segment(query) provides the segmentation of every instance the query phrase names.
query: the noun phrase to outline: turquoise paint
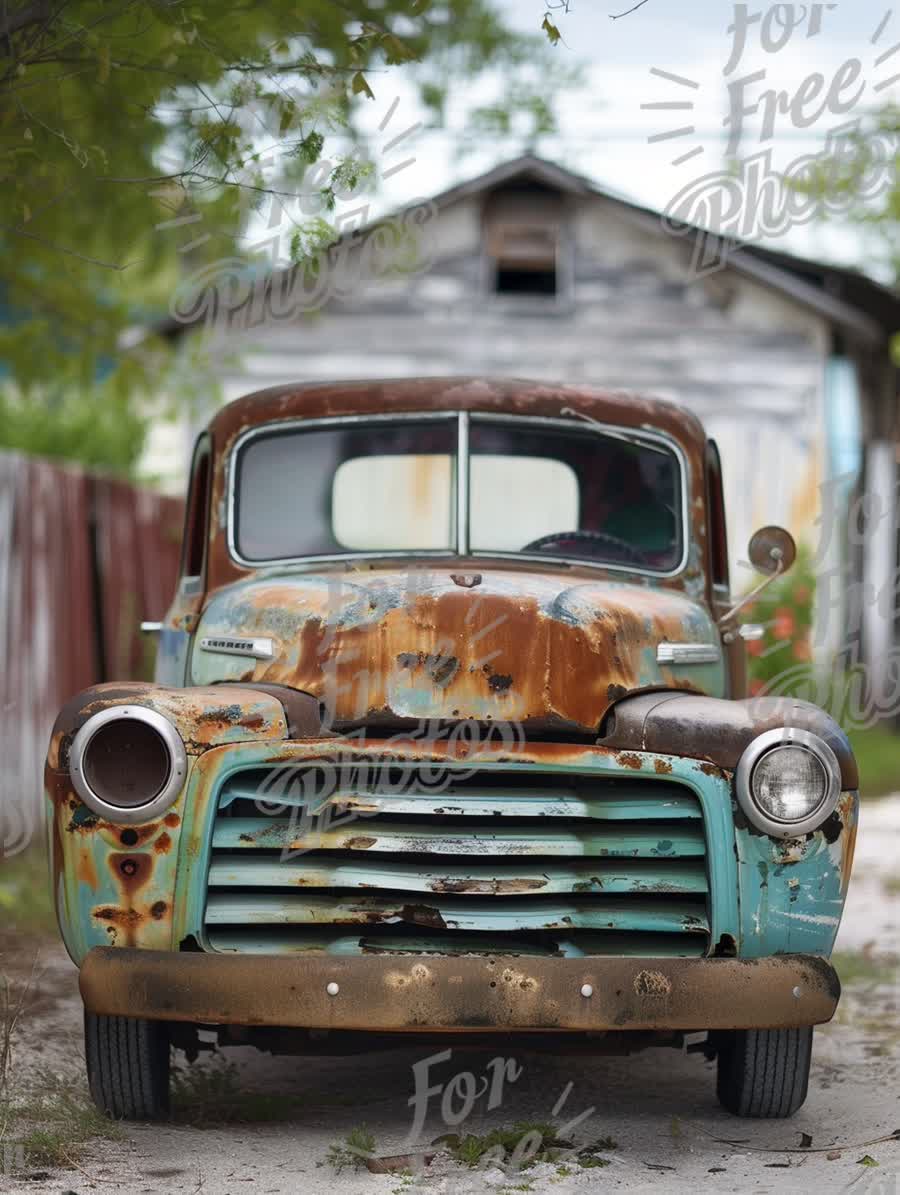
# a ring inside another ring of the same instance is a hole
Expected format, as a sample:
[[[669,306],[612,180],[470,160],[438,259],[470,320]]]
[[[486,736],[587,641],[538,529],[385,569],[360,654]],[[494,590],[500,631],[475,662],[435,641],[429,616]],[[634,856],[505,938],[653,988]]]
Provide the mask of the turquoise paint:
[[[527,762],[516,763],[471,757],[464,767],[507,772],[540,770],[543,774],[596,775],[649,779],[661,785],[676,783],[690,787],[702,805],[707,836],[707,863],[712,915],[710,929],[713,947],[725,933],[738,941],[739,922],[730,781],[719,774],[708,775],[699,761],[646,753],[627,753],[629,761],[640,760],[640,768],[625,766],[613,754],[585,749],[582,762],[576,765]],[[205,949],[211,949],[204,927],[206,886],[218,794],[228,777],[249,768],[264,766],[271,761],[285,762],[285,744],[242,744],[210,752],[204,770],[212,773],[207,793],[200,799],[201,769],[191,777],[185,807],[185,822],[182,843],[191,843],[191,853],[178,869],[178,885],[175,897],[177,941],[191,933]],[[342,748],[336,744],[291,743],[290,762],[332,757]]]
[[[689,787],[702,807],[707,842],[706,861],[710,899],[710,941],[713,949],[725,934],[735,941],[740,957],[760,957],[788,951],[829,955],[834,942],[848,878],[843,871],[848,836],[854,832],[858,804],[855,794],[845,796],[848,825],[831,845],[821,830],[801,844],[779,842],[734,826],[730,778],[695,760],[636,752],[619,755],[640,767],[626,766],[613,753],[572,749],[579,762],[515,761],[470,757],[462,768],[524,773],[538,769],[544,774],[597,776],[650,780],[661,787],[675,783]],[[179,829],[161,827],[139,848],[122,847],[117,827],[93,827],[82,809],[58,811],[64,865],[57,869],[60,923],[67,949],[77,963],[91,946],[110,944],[109,922],[94,915],[99,906],[122,907],[122,889],[114,877],[110,856],[149,854],[153,860],[152,877],[133,903],[143,916],[134,943],[144,948],[175,949],[190,934],[204,949],[212,949],[204,928],[208,870],[218,796],[229,777],[251,768],[341,756],[349,763],[365,753],[365,745],[317,743],[246,742],[212,748],[191,768],[185,792],[173,808],[182,819]],[[669,860],[676,857],[672,836],[657,843],[652,853],[659,858],[661,883]],[[166,903],[170,915],[157,921],[146,913],[157,900]],[[172,838],[172,850],[159,855],[153,846],[163,831]],[[114,943],[126,945],[126,932],[119,926]],[[90,855],[90,865],[85,869],[83,853]]]
[[[800,841],[783,842],[742,829],[736,831],[737,876],[741,917],[740,954],[746,957],[763,957],[777,953],[809,953],[829,957],[833,948],[843,909],[848,877],[843,872],[845,854],[843,846],[848,831],[846,827],[834,843],[829,843],[821,830]],[[858,806],[857,794],[852,794],[849,804],[852,833],[855,829]]]

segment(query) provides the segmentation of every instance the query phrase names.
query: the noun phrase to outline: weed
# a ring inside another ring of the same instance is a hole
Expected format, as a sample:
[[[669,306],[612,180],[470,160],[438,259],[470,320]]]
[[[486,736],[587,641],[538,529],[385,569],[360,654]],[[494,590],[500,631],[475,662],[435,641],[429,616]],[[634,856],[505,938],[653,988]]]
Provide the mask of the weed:
[[[374,1136],[363,1125],[352,1129],[345,1137],[342,1142],[334,1144],[330,1147],[326,1156],[327,1163],[338,1173],[346,1169],[363,1169],[367,1159],[375,1154],[376,1144]]]
[[[14,1040],[19,1022],[22,1016],[31,988],[37,962],[36,955],[32,964],[31,974],[24,983],[14,987],[7,976],[0,974],[0,1099],[8,1094]]]
[[[617,1142],[611,1137],[598,1138],[595,1142],[581,1148],[576,1155],[576,1159],[580,1167],[584,1169],[603,1168],[611,1165],[610,1160],[601,1156],[603,1152],[617,1149]]]
[[[267,1092],[263,1093],[248,1091],[241,1087],[239,1070],[235,1063],[224,1061],[221,1055],[215,1054],[209,1062],[195,1063],[185,1068],[173,1070],[171,1086],[174,1119],[199,1127],[231,1123],[253,1123],[289,1119],[302,1103],[299,1097]]]
[[[47,1070],[41,1070],[35,1076],[29,1088],[18,1097],[9,1099],[7,1118],[0,1132],[0,1153],[4,1153],[4,1146],[20,1150],[24,1165],[28,1167],[70,1168],[76,1166],[86,1142],[99,1137],[115,1140],[121,1136],[121,1129],[95,1108],[81,1080],[67,1079]]]
[[[460,1163],[472,1168],[492,1162],[498,1164],[513,1162],[523,1169],[539,1162],[552,1162],[556,1160],[560,1143],[553,1126],[545,1123],[520,1122],[509,1128],[496,1129],[484,1135],[467,1134],[463,1137],[448,1137],[447,1142],[449,1153]]]

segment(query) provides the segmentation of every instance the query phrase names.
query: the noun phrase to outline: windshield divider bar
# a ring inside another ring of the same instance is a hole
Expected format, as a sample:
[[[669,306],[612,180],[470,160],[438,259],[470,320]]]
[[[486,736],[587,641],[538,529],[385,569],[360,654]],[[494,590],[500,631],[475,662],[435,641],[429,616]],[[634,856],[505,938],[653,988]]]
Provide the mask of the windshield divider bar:
[[[457,550],[459,555],[464,557],[469,555],[469,412],[460,410],[458,426],[457,500]]]

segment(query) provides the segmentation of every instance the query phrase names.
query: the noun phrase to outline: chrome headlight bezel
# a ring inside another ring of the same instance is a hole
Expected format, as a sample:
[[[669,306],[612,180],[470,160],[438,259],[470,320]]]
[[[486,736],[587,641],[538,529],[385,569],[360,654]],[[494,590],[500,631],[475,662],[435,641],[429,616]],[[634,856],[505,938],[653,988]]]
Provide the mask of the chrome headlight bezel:
[[[183,741],[175,727],[168,719],[155,711],[142,706],[124,705],[109,708],[91,716],[79,729],[73,739],[69,755],[69,768],[73,786],[85,805],[101,818],[120,824],[130,825],[143,824],[156,818],[173,804],[183,787],[187,773],[187,757]],[[124,719],[143,722],[158,734],[169,755],[169,771],[163,787],[148,801],[136,806],[118,805],[98,794],[91,786],[86,774],[85,759],[90,744],[99,731],[110,724]]]
[[[735,775],[735,786],[739,806],[753,825],[771,837],[786,839],[801,837],[819,828],[835,810],[842,788],[840,764],[832,748],[820,737],[808,731],[787,727],[765,731],[752,741],[741,756]],[[753,778],[756,767],[763,758],[780,749],[798,747],[810,752],[820,764],[826,779],[825,793],[816,808],[802,819],[789,821],[775,818],[757,802],[753,790]]]

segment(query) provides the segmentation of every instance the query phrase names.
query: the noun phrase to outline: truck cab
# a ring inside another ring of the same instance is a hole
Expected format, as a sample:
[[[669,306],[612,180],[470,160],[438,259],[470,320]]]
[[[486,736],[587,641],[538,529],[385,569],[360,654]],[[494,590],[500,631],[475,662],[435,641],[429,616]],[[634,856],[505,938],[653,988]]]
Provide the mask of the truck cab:
[[[856,763],[839,725],[813,704],[780,696],[747,698],[741,601],[730,589],[719,454],[693,415],[665,402],[586,387],[490,379],[456,378],[301,385],[258,392],[221,409],[198,440],[189,484],[181,582],[159,630],[156,682],[96,686],[69,701],[56,722],[46,768],[53,883],[63,938],[81,973],[89,1078],[96,1103],[114,1116],[161,1116],[167,1107],[170,1045],[191,1049],[199,1026],[214,1028],[219,1040],[301,1051],[322,1043],[408,1041],[411,1033],[574,1035],[589,1049],[631,1050],[705,1032],[723,1106],[741,1116],[789,1116],[804,1102],[814,1025],[833,1016],[840,988],[829,961],[849,880],[858,808]],[[789,568],[794,548],[787,532],[765,527],[749,547],[765,581]]]

